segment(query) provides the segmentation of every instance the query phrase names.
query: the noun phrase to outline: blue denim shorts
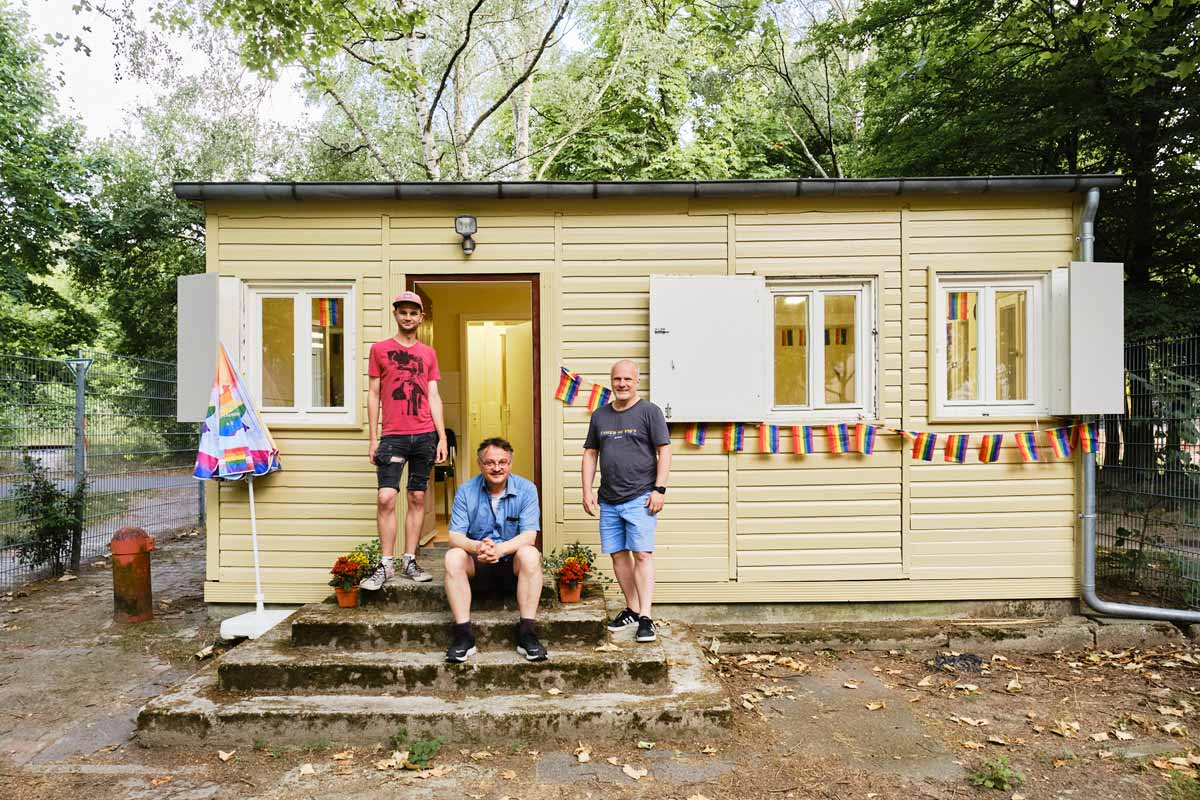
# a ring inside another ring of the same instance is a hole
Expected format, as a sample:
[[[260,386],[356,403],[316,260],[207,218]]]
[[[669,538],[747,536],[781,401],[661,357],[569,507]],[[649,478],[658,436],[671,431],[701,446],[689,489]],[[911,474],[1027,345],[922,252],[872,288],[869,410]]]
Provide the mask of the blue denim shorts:
[[[602,553],[610,554],[624,550],[643,552],[653,552],[655,548],[655,533],[657,522],[657,516],[650,514],[646,506],[649,492],[623,503],[614,505],[600,503],[599,527]]]

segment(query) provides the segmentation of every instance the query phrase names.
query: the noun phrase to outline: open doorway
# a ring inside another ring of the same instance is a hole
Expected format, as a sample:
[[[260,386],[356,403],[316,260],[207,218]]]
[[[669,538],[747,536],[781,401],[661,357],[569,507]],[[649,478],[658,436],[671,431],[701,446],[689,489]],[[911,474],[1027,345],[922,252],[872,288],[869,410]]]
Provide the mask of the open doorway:
[[[448,538],[449,511],[456,487],[477,474],[475,448],[482,439],[500,435],[514,445],[513,472],[540,485],[541,462],[540,437],[538,281],[536,275],[445,276],[441,277],[408,276],[408,288],[422,295],[426,308],[426,323],[418,335],[437,351],[442,378],[440,385],[447,431],[453,431],[456,447],[454,462],[434,471],[431,482],[437,522],[427,539],[439,542]]]

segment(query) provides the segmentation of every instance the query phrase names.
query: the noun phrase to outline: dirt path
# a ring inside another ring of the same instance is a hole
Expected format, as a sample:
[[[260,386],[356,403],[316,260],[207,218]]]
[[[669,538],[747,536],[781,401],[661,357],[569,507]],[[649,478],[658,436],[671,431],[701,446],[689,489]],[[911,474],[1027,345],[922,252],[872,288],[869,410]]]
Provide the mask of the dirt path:
[[[157,620],[127,628],[111,623],[111,573],[92,566],[76,581],[38,583],[22,593],[0,598],[0,798],[22,798],[298,798],[511,798],[859,798],[1197,798],[1200,792],[1189,756],[1200,722],[1200,653],[1189,645],[1157,651],[1060,654],[1042,657],[1006,655],[983,661],[977,671],[950,672],[931,663],[939,652],[888,653],[818,652],[711,656],[737,704],[735,731],[729,740],[639,743],[636,737],[549,746],[541,742],[499,741],[485,749],[462,750],[452,742],[443,743],[427,771],[390,767],[391,742],[372,749],[342,750],[328,740],[285,751],[265,741],[221,760],[221,742],[201,741],[188,750],[144,750],[131,738],[139,705],[201,666],[192,655],[216,636],[202,603],[203,543],[198,535],[161,543],[153,562]],[[1001,791],[971,785],[971,778],[1015,781],[1014,772],[1023,780]],[[413,752],[429,744],[406,742],[397,745]]]

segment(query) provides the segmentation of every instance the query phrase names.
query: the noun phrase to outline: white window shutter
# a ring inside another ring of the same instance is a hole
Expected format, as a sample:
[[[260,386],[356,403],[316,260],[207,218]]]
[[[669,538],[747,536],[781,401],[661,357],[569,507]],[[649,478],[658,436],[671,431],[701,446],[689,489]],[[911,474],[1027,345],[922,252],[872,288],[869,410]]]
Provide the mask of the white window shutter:
[[[1123,264],[1100,262],[1071,262],[1069,269],[1069,338],[1070,344],[1069,367],[1069,414],[1123,414],[1125,395],[1124,366],[1124,345]]]
[[[764,420],[768,409],[766,394],[770,339],[766,319],[769,308],[764,278],[756,276],[650,276],[650,399],[665,412],[668,422],[752,422]]]
[[[216,369],[219,315],[219,276],[214,273],[181,276],[177,279],[177,422],[197,422],[204,421]]]

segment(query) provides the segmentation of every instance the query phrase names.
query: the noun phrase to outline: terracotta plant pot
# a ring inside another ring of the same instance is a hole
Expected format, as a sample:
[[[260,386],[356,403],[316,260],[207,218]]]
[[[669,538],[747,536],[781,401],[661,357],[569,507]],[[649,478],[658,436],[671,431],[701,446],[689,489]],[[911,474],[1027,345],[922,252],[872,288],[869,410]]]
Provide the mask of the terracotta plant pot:
[[[337,600],[338,606],[344,608],[352,608],[358,606],[359,592],[358,586],[347,589],[335,588],[335,593]]]
[[[560,581],[557,584],[558,595],[561,603],[576,603],[580,602],[583,582],[579,581],[571,583]]]

